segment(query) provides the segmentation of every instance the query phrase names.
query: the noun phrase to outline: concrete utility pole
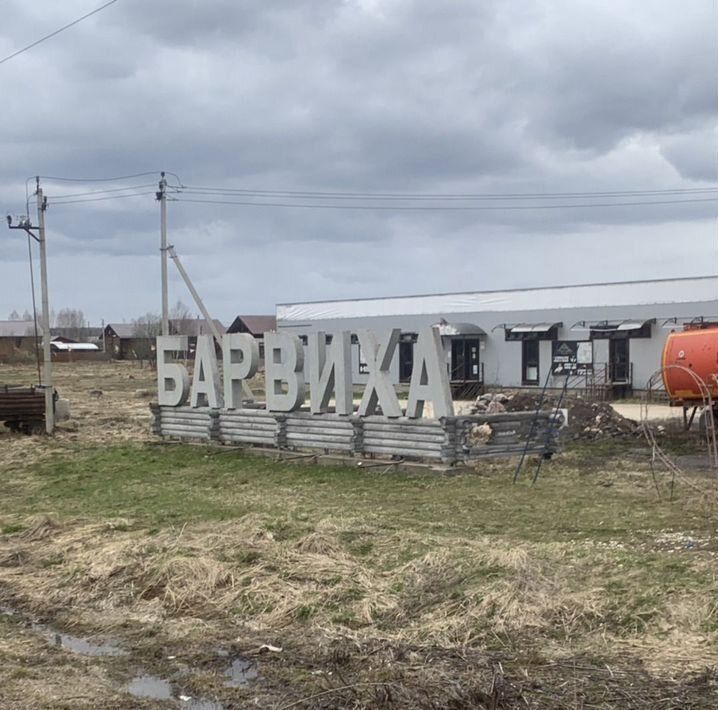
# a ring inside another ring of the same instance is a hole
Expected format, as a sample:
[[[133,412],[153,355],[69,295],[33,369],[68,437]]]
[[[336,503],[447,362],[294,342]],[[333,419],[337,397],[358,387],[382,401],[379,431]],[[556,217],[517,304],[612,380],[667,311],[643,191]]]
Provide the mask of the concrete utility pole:
[[[43,337],[45,412],[46,430],[48,434],[53,434],[55,422],[54,409],[54,391],[52,378],[50,318],[48,287],[45,226],[45,211],[47,207],[47,202],[40,185],[39,177],[36,177],[36,190],[38,221],[38,238],[40,250],[41,272],[42,325]]]
[[[169,335],[169,313],[168,290],[168,255],[167,232],[167,198],[166,191],[167,183],[164,172],[161,172],[161,178],[159,182],[159,190],[157,193],[157,198],[160,203],[161,239],[161,259],[162,315],[162,335]]]

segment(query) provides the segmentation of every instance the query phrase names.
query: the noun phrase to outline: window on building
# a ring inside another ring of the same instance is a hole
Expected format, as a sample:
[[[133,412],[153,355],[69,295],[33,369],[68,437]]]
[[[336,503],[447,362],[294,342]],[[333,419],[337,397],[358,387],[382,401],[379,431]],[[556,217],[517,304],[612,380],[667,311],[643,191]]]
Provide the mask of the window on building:
[[[538,385],[539,381],[539,340],[524,340],[522,343],[522,385]]]

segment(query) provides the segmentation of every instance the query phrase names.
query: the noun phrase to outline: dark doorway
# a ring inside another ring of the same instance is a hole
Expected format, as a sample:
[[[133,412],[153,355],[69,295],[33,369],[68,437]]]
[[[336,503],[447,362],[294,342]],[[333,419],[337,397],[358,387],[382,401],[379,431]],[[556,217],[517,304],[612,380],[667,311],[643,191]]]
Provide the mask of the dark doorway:
[[[630,371],[629,338],[612,338],[609,342],[609,369],[610,381],[616,383],[628,383],[630,380]]]
[[[414,359],[414,343],[411,341],[400,341],[399,346],[399,378],[400,382],[409,382],[412,374]]]
[[[538,385],[539,381],[539,340],[522,340],[522,384],[527,385]]]
[[[454,338],[451,343],[451,381],[479,381],[480,377],[479,356],[479,338]]]

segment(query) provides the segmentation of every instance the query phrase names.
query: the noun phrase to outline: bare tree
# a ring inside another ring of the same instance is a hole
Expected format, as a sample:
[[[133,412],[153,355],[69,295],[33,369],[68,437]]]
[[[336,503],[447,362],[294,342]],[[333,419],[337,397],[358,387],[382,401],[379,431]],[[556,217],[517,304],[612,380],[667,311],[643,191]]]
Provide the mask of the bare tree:
[[[22,320],[25,321],[32,321],[33,317],[31,313],[26,309],[25,309],[22,316]]]
[[[76,309],[64,308],[59,311],[55,320],[55,327],[65,329],[65,336],[71,338],[78,340],[81,338],[82,332],[85,322],[84,314],[82,310]]]
[[[180,300],[178,300],[175,305],[171,308],[169,312],[169,316],[170,320],[185,320],[193,318],[193,315],[190,307],[185,304]]]
[[[133,348],[135,352],[135,356],[140,360],[148,359],[153,363],[155,355],[155,339],[162,333],[162,318],[157,314],[151,313],[147,313],[137,318],[132,320],[134,341]]]
[[[13,310],[9,315],[8,319],[12,321],[16,321],[21,320],[20,316],[17,311],[18,310]]]

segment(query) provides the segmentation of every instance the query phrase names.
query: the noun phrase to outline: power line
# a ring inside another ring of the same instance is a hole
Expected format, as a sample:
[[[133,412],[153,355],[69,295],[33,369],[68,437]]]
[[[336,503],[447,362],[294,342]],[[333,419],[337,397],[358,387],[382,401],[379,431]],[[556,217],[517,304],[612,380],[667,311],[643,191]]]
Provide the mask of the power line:
[[[701,198],[674,200],[640,201],[624,202],[547,204],[523,205],[464,205],[460,206],[420,205],[359,205],[290,203],[192,199],[187,199],[180,197],[168,198],[175,202],[187,203],[286,208],[349,210],[380,211],[500,211],[590,208],[604,208],[634,206],[645,206],[694,203],[716,203],[715,198]]]
[[[387,193],[373,192],[336,192],[314,191],[271,190],[192,186],[168,186],[176,191],[185,194],[247,197],[269,197],[287,199],[321,199],[354,200],[368,199],[409,201],[502,200],[576,199],[664,196],[705,195],[718,194],[718,187],[612,191],[533,193]]]
[[[76,198],[91,195],[97,195],[111,193],[115,193],[151,187],[155,187],[155,183],[145,183],[143,184],[133,185],[125,187],[111,188],[100,190],[81,192],[77,193],[51,194],[50,196],[52,200],[59,200]]]
[[[45,36],[18,50],[0,60],[0,65],[42,43],[47,40],[76,25],[86,19],[98,13],[119,0],[109,0],[108,2],[86,14],[76,19]]]
[[[125,198],[155,195],[154,192],[144,191],[142,192],[128,193],[112,195],[101,197],[90,198],[72,199],[61,200],[55,203],[51,201],[52,207],[65,206],[63,205],[104,201],[111,200],[115,200]]]
[[[92,178],[84,178],[73,177],[40,175],[39,177],[44,180],[66,182],[78,182],[82,183],[95,182],[117,182],[141,177],[152,176],[159,176],[160,170],[143,172],[130,175],[126,175],[110,177]],[[177,178],[181,187],[181,182],[177,176],[173,173],[168,173]],[[35,180],[34,176],[27,180]]]

